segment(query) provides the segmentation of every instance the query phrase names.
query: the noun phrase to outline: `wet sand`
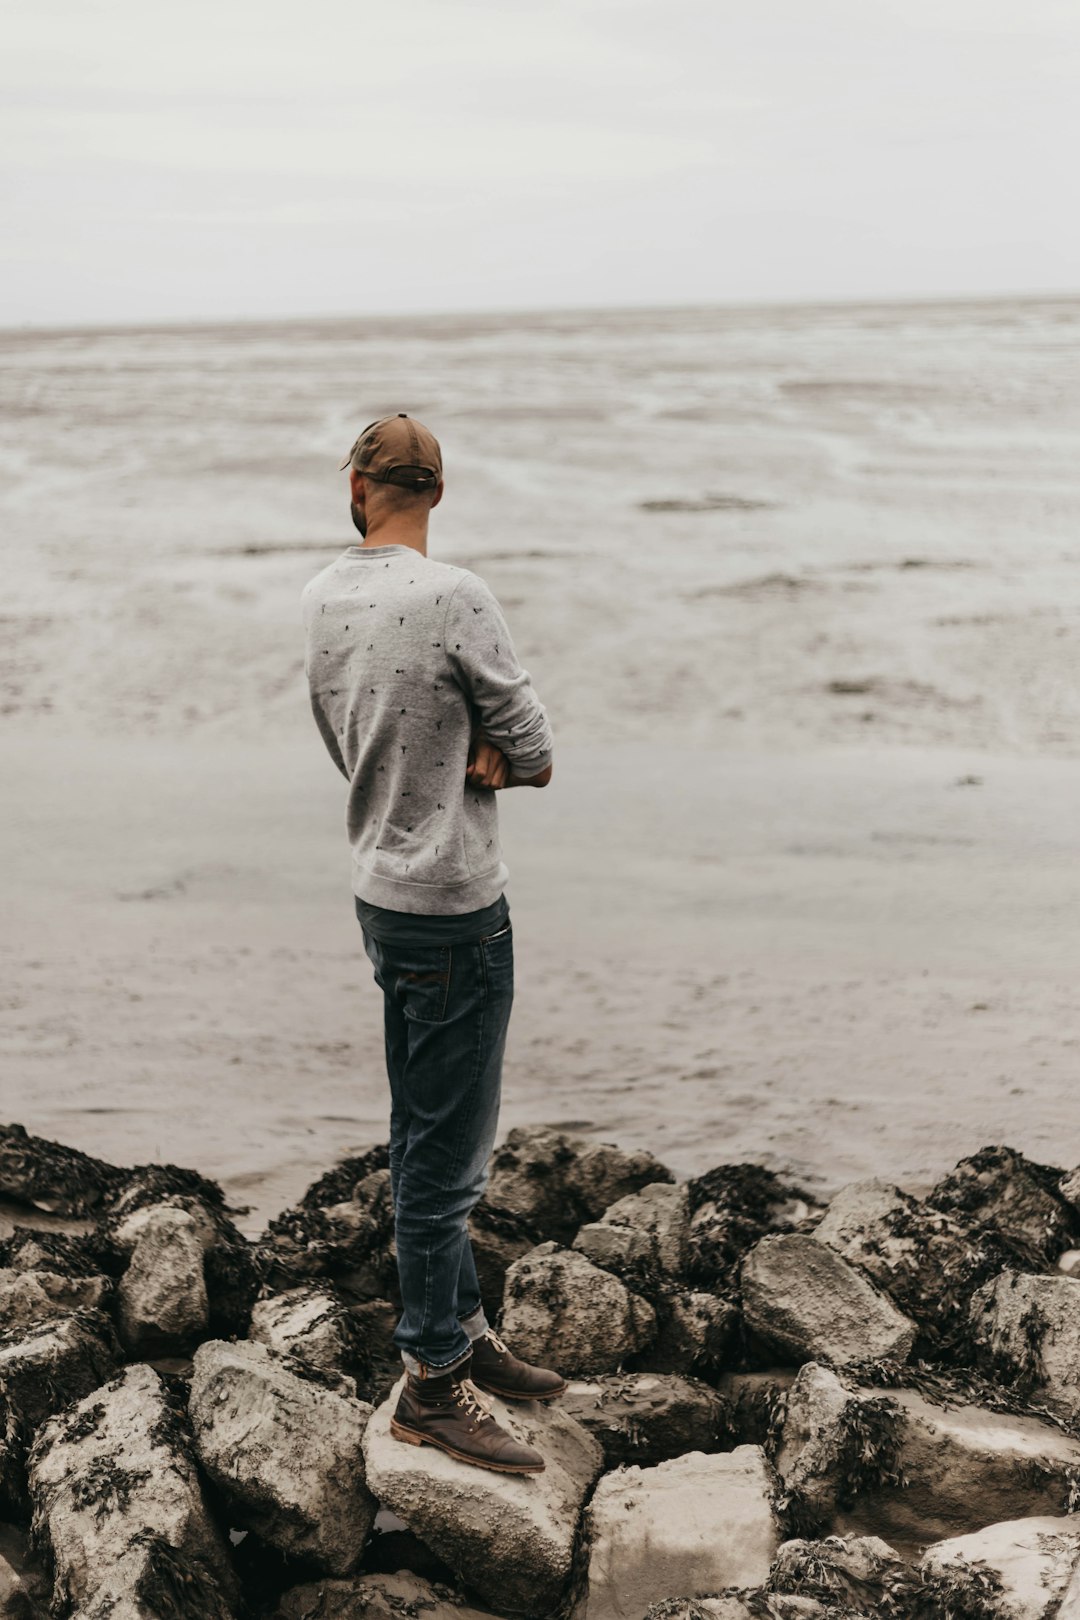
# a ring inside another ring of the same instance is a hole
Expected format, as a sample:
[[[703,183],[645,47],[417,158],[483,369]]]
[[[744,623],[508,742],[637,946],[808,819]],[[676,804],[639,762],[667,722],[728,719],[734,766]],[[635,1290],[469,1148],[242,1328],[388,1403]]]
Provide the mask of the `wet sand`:
[[[648,1145],[684,1175],[726,1160],[756,1159],[827,1191],[858,1175],[887,1174],[914,1188],[989,1141],[1006,1141],[1050,1163],[1080,1163],[1080,1116],[1074,1106],[1080,1005],[1074,950],[1080,887],[1079,764],[936,751],[713,753],[629,746],[604,752],[565,748],[548,790],[505,793],[500,802],[515,930],[517,993],[504,1077],[503,1125],[548,1120],[626,1145]],[[67,741],[54,749],[32,735],[10,739],[2,805],[4,869],[13,874],[3,957],[5,1116],[118,1163],[168,1159],[219,1177],[253,1233],[339,1154],[386,1136],[380,1002],[349,901],[337,786],[317,747]]]

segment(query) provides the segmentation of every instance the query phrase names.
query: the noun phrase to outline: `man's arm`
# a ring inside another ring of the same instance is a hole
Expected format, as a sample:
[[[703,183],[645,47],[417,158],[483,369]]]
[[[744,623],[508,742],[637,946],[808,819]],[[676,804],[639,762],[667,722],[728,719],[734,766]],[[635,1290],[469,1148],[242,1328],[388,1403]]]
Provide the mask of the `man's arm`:
[[[467,779],[483,786],[545,785],[550,778],[553,753],[553,736],[547,713],[532,686],[530,674],[519,663],[502,609],[485,582],[468,571],[450,596],[443,642],[451,669],[473,708],[473,723]]]
[[[551,779],[552,767],[551,762],[539,773],[528,775],[513,770],[510,762],[500,749],[484,735],[482,722],[478,714],[474,712],[466,776],[473,785],[491,788],[496,790],[520,786],[545,787]]]

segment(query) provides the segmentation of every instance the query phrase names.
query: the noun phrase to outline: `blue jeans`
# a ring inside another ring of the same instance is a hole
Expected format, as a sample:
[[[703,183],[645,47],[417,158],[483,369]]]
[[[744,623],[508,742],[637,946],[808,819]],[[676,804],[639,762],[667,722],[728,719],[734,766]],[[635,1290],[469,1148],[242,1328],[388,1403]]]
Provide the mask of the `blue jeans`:
[[[409,1370],[446,1372],[469,1357],[472,1342],[487,1328],[467,1225],[468,1215],[486,1186],[499,1113],[502,1065],[514,989],[512,928],[509,922],[497,933],[475,941],[428,945],[391,945],[375,939],[362,924],[364,946],[384,997],[385,1056],[391,1095],[389,1162],[395,1217],[395,1238],[403,1311],[392,1338]]]

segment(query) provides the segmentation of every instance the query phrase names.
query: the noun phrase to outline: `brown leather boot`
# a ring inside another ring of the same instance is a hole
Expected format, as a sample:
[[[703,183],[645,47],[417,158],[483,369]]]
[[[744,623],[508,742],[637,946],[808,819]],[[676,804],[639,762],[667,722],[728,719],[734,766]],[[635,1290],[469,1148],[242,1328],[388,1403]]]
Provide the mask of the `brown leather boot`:
[[[480,1388],[508,1400],[550,1400],[560,1395],[567,1389],[567,1382],[555,1371],[534,1366],[516,1357],[493,1330],[489,1327],[482,1337],[473,1341],[471,1379]]]
[[[414,1445],[430,1444],[467,1463],[500,1472],[533,1474],[543,1471],[546,1464],[540,1452],[520,1442],[498,1424],[488,1404],[469,1377],[470,1365],[468,1360],[444,1375],[419,1377],[409,1372],[389,1425],[393,1437]]]

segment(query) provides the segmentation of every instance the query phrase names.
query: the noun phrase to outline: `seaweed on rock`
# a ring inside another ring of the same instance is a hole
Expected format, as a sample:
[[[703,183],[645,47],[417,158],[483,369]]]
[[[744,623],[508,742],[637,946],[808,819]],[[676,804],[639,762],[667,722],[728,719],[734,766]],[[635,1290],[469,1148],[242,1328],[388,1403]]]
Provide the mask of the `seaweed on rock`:
[[[32,1135],[20,1124],[0,1125],[0,1196],[53,1213],[77,1216],[91,1215],[122,1188],[129,1172],[58,1142]]]
[[[232,1611],[223,1594],[217,1578],[200,1560],[184,1557],[160,1533],[143,1526],[132,1537],[131,1546],[146,1548],[146,1567],[137,1582],[135,1597],[159,1620],[232,1620]]]
[[[922,1571],[919,1585],[906,1598],[903,1606],[880,1607],[879,1612],[889,1620],[1000,1620],[1003,1584],[996,1571],[981,1563],[963,1561],[941,1571]]]
[[[373,1172],[389,1167],[389,1144],[374,1145],[361,1154],[344,1157],[310,1185],[299,1200],[299,1207],[305,1209],[319,1209],[349,1200],[355,1186]]]
[[[810,1212],[816,1208],[811,1197],[800,1188],[783,1182],[776,1173],[758,1164],[723,1164],[688,1182],[691,1224],[687,1275],[691,1286],[720,1292],[734,1299],[738,1297],[738,1267],[744,1253],[766,1233],[802,1230],[813,1224]]]

